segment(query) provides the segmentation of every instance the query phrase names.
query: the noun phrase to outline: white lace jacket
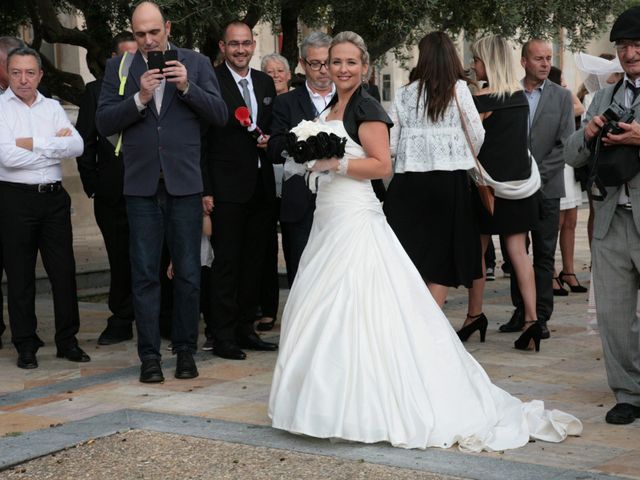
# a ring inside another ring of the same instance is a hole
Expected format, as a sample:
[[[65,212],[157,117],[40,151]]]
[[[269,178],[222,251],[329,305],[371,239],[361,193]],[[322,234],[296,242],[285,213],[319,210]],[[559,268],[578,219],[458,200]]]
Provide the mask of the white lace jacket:
[[[397,92],[390,113],[394,126],[391,131],[391,152],[395,159],[394,171],[399,174],[407,171],[416,172],[423,172],[435,170],[468,170],[474,168],[475,162],[466,140],[455,99],[453,99],[445,112],[443,120],[433,123],[424,113],[424,105],[421,101],[420,110],[416,110],[418,82],[400,88]],[[477,153],[482,145],[485,132],[470,91],[463,80],[458,80],[455,87],[461,108],[464,113],[471,140]]]

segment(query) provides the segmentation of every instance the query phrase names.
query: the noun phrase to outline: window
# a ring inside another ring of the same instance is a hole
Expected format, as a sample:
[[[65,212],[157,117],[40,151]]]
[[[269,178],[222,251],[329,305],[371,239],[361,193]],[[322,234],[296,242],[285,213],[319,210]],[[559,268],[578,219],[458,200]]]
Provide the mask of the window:
[[[391,75],[389,74],[383,74],[382,81],[382,101],[388,102],[391,101]]]

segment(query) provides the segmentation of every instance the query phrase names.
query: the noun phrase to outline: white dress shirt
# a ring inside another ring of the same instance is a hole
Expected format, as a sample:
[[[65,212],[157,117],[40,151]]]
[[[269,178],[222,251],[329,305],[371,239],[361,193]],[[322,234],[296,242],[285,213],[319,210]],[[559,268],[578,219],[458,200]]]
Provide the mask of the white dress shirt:
[[[162,78],[160,85],[153,91],[153,97],[154,103],[156,107],[156,111],[160,114],[164,93],[166,85],[166,79]],[[138,91],[134,96],[134,101],[139,112],[145,109],[148,105],[143,104],[140,99],[140,94]],[[148,60],[146,56],[142,55],[144,61],[148,69]],[[185,91],[182,95],[186,94],[186,89]]]
[[[335,85],[332,83],[332,88],[330,92],[324,96],[311,90],[307,82],[305,82],[305,86],[308,92],[313,105],[315,110],[314,114],[316,118],[320,115],[331,101],[336,91]]]
[[[434,123],[425,113],[425,104],[423,98],[418,109],[418,81],[398,89],[389,114],[394,124],[391,130],[391,153],[395,158],[394,173],[415,172],[469,170],[475,167],[474,156],[470,149],[463,129],[459,110],[453,98],[445,111],[442,119]],[[455,89],[469,132],[475,153],[479,152],[484,140],[485,132],[481,120],[466,82],[457,80]]]
[[[256,126],[256,120],[258,116],[258,103],[256,98],[251,76],[251,69],[249,69],[249,73],[244,77],[241,76],[236,72],[225,62],[226,66],[230,72],[242,97],[243,93],[242,87],[239,82],[243,79],[247,80],[247,86],[250,94],[251,100],[251,113],[252,126]]]
[[[251,76],[251,68],[245,77],[241,76],[236,72],[225,62],[225,64],[232,76],[236,85],[240,92],[241,97],[243,97],[242,87],[239,82],[243,79],[247,80],[247,86],[250,94],[251,100],[251,112],[252,127],[256,127],[256,120],[258,116],[258,103],[256,98]],[[260,157],[257,158],[259,169],[261,166]]]
[[[28,184],[41,184],[62,181],[61,159],[73,158],[81,155],[84,147],[82,138],[72,125],[59,102],[46,98],[39,93],[34,103],[30,107],[17,97],[10,88],[0,97],[0,181]],[[33,138],[33,151],[17,147],[15,141],[19,138]],[[73,134],[68,137],[56,137],[56,133],[63,128],[70,128]]]

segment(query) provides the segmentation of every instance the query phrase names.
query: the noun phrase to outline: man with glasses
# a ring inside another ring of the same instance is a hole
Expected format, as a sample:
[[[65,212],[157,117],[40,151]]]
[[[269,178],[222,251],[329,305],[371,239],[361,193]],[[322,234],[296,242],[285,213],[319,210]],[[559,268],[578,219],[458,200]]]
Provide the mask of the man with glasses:
[[[213,230],[211,238],[215,255],[211,274],[211,311],[214,321],[213,332],[213,353],[223,358],[241,360],[247,357],[242,349],[275,351],[278,345],[261,340],[254,330],[255,313],[258,305],[261,273],[276,203],[274,175],[272,165],[266,154],[266,147],[271,124],[272,103],[276,96],[274,82],[266,73],[250,68],[250,62],[256,46],[249,25],[235,20],[225,27],[218,45],[225,61],[214,69],[220,85],[222,97],[229,111],[229,119],[224,127],[214,129],[207,134],[207,154],[203,167],[205,198],[211,211]],[[241,124],[235,114],[239,108],[248,110],[251,118],[250,128]],[[265,134],[255,136],[250,132],[259,130]]]
[[[328,72],[329,48],[332,38],[323,32],[314,32],[305,38],[301,45],[299,63],[305,72],[306,78],[304,86],[279,96],[275,100],[273,110],[272,137],[270,137],[267,152],[274,163],[284,163],[282,153],[286,148],[285,134],[303,120],[313,120],[323,111],[335,94],[335,89]],[[289,286],[293,283],[302,253],[306,245],[310,233],[315,207],[315,195],[310,192],[302,176],[294,175],[283,183],[280,216],[283,250],[286,264]]]
[[[593,202],[595,215],[592,248],[592,268],[597,307],[597,315],[609,385],[616,397],[616,404],[606,415],[605,420],[611,424],[629,424],[640,416],[640,326],[636,312],[640,279],[640,173],[624,183],[621,179],[618,186],[608,186],[599,192],[603,199]],[[624,161],[640,170],[639,160],[640,146],[640,61],[640,7],[634,7],[620,14],[614,23],[610,35],[610,41],[614,42],[621,65],[625,73],[623,80],[598,91],[592,101],[581,128],[569,138],[564,154],[566,162],[577,168],[589,163],[601,132],[607,121],[602,115],[614,101],[622,107],[633,109],[635,118],[630,124],[621,123],[622,134],[608,133],[602,137],[602,142],[609,151],[625,152],[619,146],[626,146],[627,150]]]

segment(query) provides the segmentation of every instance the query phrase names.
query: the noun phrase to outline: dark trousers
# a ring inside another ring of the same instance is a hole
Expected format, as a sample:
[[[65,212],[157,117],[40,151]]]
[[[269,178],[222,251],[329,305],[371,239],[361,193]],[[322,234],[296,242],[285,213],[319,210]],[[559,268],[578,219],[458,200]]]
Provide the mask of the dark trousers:
[[[310,234],[315,209],[315,205],[312,205],[298,222],[281,222],[282,243],[287,272],[287,276],[289,287],[291,287],[298,269],[300,259],[305,248]]]
[[[536,230],[531,232],[531,241],[536,290],[536,306],[538,320],[549,321],[553,312],[553,290],[552,281],[554,273],[554,260],[558,234],[560,207],[560,199],[541,199],[541,217]],[[511,294],[513,305],[523,311],[523,301],[517,283],[516,272],[512,269],[511,278]]]
[[[134,319],[131,286],[131,267],[129,259],[129,227],[124,196],[115,203],[96,196],[94,200],[94,211],[96,220],[103,237],[108,257],[110,269],[110,285],[108,302],[109,308],[113,315],[109,320],[110,325],[128,327]]]
[[[275,207],[272,211],[272,218],[270,222],[267,243],[261,276],[260,293],[259,302],[263,317],[275,318],[277,314],[279,305],[279,290],[278,267],[278,241],[277,224],[279,213],[279,205],[277,202]]]
[[[184,351],[195,352],[197,348],[200,290],[200,239],[202,228],[202,210],[201,195],[173,196],[166,192],[164,183],[160,182],[157,193],[150,197],[125,196],[130,229],[130,258],[132,269],[132,282],[133,302],[138,338],[138,353],[141,360],[160,359],[160,318],[161,301],[160,276],[162,248],[165,237],[173,263],[174,275],[173,281],[174,303],[171,333],[174,352]]]
[[[200,308],[205,324],[205,336],[208,338],[213,338],[214,326],[210,293],[211,289],[211,268],[207,266],[201,266],[201,287]]]
[[[244,336],[254,332],[253,325],[259,301],[260,284],[262,268],[272,226],[273,211],[276,197],[270,198],[265,191],[261,175],[259,175],[253,196],[245,203],[216,202],[211,216],[212,222],[212,242],[215,256],[212,267],[211,286],[212,315],[214,320],[214,341],[235,342],[238,336]]]
[[[70,214],[71,199],[64,188],[54,193],[41,193],[2,183],[0,187],[0,226],[5,270],[7,274],[9,319],[12,331],[12,342],[19,351],[24,348],[37,349],[41,344],[36,332],[37,322],[35,311],[35,272],[37,255],[39,251],[50,282],[53,294],[55,325],[55,343],[59,350],[65,350],[77,345],[76,335],[79,328],[79,318]]]
[[[0,242],[0,337],[6,329],[6,326],[4,320],[4,308],[3,293],[1,285],[2,281],[4,268],[3,265],[2,246]]]

